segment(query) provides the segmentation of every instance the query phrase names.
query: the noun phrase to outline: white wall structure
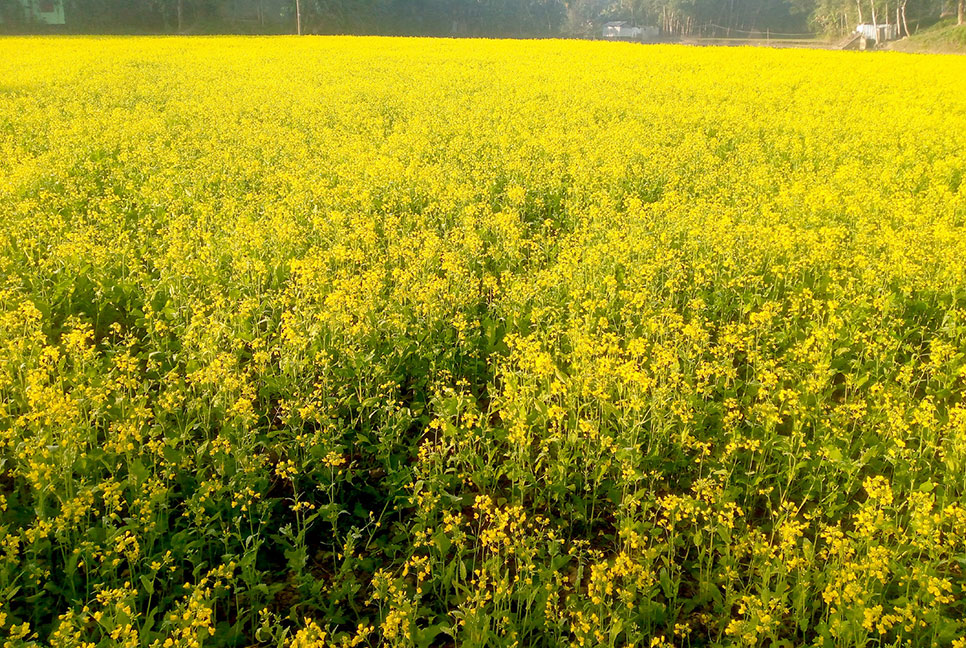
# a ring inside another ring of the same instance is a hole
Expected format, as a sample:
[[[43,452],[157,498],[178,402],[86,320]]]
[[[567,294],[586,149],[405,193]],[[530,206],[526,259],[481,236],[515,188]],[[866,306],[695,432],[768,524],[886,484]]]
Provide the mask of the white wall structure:
[[[861,34],[865,39],[872,40],[886,41],[898,39],[898,26],[886,23],[877,25],[869,24],[861,24],[857,26],[855,32]],[[876,36],[878,30],[878,40]]]
[[[603,25],[602,32],[602,38],[609,40],[631,40],[640,41],[657,39],[659,32],[658,27],[648,26],[642,27],[634,26],[626,21],[611,21]]]

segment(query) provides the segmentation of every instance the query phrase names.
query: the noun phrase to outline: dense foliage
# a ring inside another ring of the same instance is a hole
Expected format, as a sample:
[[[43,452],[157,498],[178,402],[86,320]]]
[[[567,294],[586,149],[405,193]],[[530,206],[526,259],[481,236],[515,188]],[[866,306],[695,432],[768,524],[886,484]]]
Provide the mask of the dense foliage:
[[[946,12],[964,12],[965,0],[392,0],[46,0],[50,4],[62,3],[66,16],[66,26],[55,29],[78,33],[133,32],[224,33],[252,33],[295,32],[297,8],[304,33],[330,34],[481,36],[500,37],[599,37],[602,23],[616,19],[660,28],[664,39],[680,36],[709,36],[742,38],[806,36],[812,33],[848,33],[860,22],[899,23],[901,31],[915,32],[922,25],[929,25]],[[0,22],[9,30],[44,30],[44,25],[32,22],[24,7],[40,0],[0,0]]]
[[[108,39],[0,40],[0,638],[3,646],[632,646],[964,646],[966,543],[966,61],[960,58],[558,42],[442,41],[411,39]]]

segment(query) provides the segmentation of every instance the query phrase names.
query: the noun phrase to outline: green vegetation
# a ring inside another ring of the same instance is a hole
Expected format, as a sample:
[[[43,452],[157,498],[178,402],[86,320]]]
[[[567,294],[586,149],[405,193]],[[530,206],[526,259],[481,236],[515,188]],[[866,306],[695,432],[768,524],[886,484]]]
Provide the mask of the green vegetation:
[[[615,20],[658,27],[663,38],[704,37],[738,39],[777,38],[803,38],[817,34],[846,34],[860,22],[899,23],[904,34],[908,22],[911,33],[919,23],[928,24],[948,12],[965,12],[964,0],[501,0],[43,0],[0,0],[0,15],[8,29],[30,30],[42,27],[36,13],[26,10],[27,6],[63,7],[66,23],[62,30],[73,33],[295,33],[299,15],[304,34],[347,34],[510,37],[599,37],[602,23]]]
[[[912,52],[951,53],[966,53],[966,25],[957,25],[955,18],[950,18],[941,21],[932,27],[917,33],[892,45],[892,49],[899,51]]]
[[[543,41],[280,37],[276,38],[0,38],[0,645],[4,648],[345,648],[598,648],[964,648],[966,638],[966,57]]]

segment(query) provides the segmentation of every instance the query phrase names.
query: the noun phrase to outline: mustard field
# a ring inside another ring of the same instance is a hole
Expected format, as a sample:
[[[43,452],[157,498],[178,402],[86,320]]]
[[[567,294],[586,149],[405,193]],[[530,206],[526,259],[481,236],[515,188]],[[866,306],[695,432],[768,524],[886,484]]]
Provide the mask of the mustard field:
[[[526,647],[574,646],[951,647],[966,645],[966,57],[570,42],[308,38],[37,38],[0,40],[0,647],[259,647],[263,646]]]

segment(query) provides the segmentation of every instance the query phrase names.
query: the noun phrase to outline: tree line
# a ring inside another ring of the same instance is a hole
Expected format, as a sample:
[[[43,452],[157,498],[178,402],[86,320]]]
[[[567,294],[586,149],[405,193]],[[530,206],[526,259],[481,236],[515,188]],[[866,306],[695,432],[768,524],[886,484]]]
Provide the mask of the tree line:
[[[329,33],[451,36],[518,37],[595,37],[605,21],[618,20],[659,27],[663,36],[756,37],[793,37],[819,33],[847,33],[861,22],[897,23],[901,34],[909,33],[946,15],[957,15],[961,25],[966,13],[966,0],[0,0],[0,13],[6,26],[30,30],[29,3],[62,3],[66,17],[65,30],[79,32],[209,33],[214,32],[249,33]]]

